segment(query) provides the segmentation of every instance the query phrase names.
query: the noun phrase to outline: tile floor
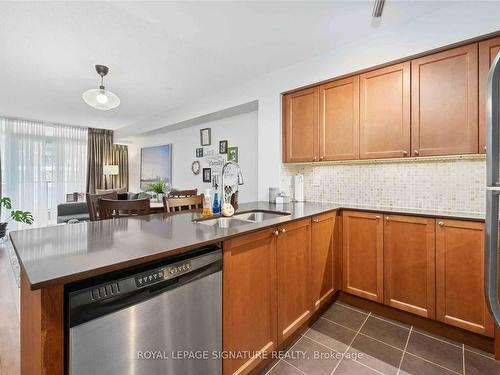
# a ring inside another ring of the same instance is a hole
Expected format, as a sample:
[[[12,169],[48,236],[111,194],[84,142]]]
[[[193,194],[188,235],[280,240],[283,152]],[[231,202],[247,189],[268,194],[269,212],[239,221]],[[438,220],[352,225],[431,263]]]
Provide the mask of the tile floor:
[[[482,374],[480,375],[500,374],[500,362],[495,361],[492,355],[464,345],[426,332],[417,328],[383,318],[336,301],[293,345],[283,357],[263,373],[270,375],[329,375],[333,374],[365,375],[378,374],[397,375]]]

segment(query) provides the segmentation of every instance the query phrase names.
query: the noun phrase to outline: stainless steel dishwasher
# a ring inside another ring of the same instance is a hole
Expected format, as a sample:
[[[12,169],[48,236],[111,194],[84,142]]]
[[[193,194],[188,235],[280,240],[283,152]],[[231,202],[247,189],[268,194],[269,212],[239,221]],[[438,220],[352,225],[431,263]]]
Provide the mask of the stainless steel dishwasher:
[[[147,375],[222,374],[222,364],[218,356],[222,348],[222,254],[219,246],[211,246],[194,252],[194,256],[155,264],[148,268],[131,271],[117,278],[79,289],[67,291],[67,358],[66,372],[72,375]]]

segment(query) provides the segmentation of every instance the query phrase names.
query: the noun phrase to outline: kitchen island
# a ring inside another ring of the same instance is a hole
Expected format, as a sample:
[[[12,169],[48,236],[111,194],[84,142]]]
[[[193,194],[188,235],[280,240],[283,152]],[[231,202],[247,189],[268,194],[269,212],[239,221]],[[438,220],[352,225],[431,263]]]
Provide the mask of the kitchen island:
[[[265,202],[241,204],[238,212],[260,210],[284,212],[288,214],[259,222],[248,222],[241,225],[224,228],[193,222],[201,217],[199,212],[149,215],[12,232],[11,238],[21,265],[21,374],[64,374],[65,349],[64,344],[64,287],[71,283],[94,278],[116,271],[144,264],[188,252],[206,245],[224,242],[224,262],[231,261],[230,254],[235,249],[239,251],[249,238],[258,242],[270,237],[289,231],[278,244],[278,261],[280,248],[292,248],[304,238],[311,238],[310,217],[316,218],[312,223],[320,223],[323,217],[335,223],[335,211],[342,209],[376,212],[395,213],[420,217],[437,217],[476,221],[482,221],[481,215],[452,212],[441,212],[347,205],[332,203],[297,203],[276,205]],[[275,340],[269,348],[283,344],[294,332],[283,318],[279,323],[283,325],[282,337]],[[328,290],[324,296],[318,296],[318,304],[331,297],[336,290],[340,289],[340,268],[335,273],[336,289]],[[313,312],[309,311],[294,322],[298,327],[306,322]],[[312,251],[305,259],[310,263],[312,258],[322,256]],[[227,277],[238,277],[234,270],[227,272]],[[259,250],[265,256],[268,248],[260,246]],[[299,249],[294,256],[299,257],[305,254]],[[339,258],[335,258],[336,267],[340,267]],[[234,369],[225,369],[224,373],[232,373]],[[287,303],[284,296],[280,303]],[[341,252],[338,247],[336,257]],[[292,284],[296,281],[290,278]]]

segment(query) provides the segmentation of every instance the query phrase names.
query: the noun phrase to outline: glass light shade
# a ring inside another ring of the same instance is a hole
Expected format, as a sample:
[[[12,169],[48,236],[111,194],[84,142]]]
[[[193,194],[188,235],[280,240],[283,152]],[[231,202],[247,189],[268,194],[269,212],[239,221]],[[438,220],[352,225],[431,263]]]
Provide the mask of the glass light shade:
[[[119,166],[117,165],[104,165],[103,168],[103,174],[106,175],[118,175],[119,173]]]
[[[120,100],[117,95],[107,90],[99,88],[100,89],[92,89],[85,91],[82,95],[83,100],[90,106],[97,109],[102,110],[108,110],[116,108],[120,105]]]

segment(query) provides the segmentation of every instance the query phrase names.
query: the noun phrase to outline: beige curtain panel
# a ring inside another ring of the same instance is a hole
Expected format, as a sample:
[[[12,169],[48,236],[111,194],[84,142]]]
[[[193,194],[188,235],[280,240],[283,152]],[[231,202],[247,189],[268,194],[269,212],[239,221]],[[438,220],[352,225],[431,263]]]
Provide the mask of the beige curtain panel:
[[[95,189],[107,189],[105,178],[103,171],[103,167],[111,157],[113,142],[113,131],[104,129],[100,129],[88,128],[88,156],[87,179],[87,183],[86,187],[87,193],[95,194]]]
[[[114,189],[124,190],[124,191],[128,192],[129,187],[128,162],[128,147],[125,145],[119,145],[115,144],[112,149],[112,153],[111,164],[118,165],[119,169],[119,174],[116,176],[110,176],[111,184],[111,188]]]

